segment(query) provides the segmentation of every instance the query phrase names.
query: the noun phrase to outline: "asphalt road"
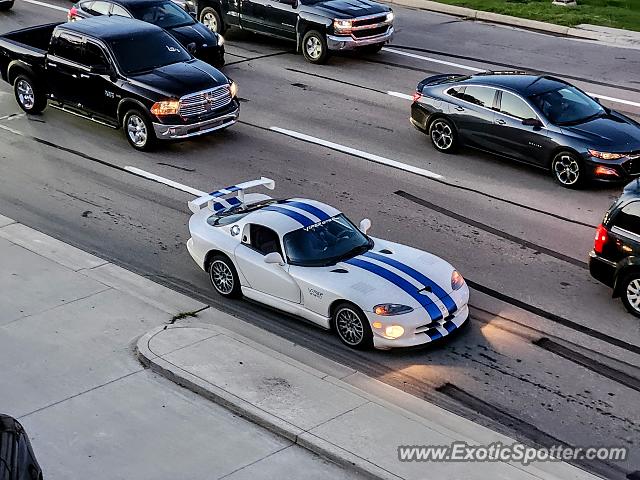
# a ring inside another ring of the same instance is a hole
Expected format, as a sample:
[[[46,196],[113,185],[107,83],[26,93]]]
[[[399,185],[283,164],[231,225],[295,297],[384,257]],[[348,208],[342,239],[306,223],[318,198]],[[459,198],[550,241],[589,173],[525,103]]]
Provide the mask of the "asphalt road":
[[[372,57],[336,56],[325,66],[309,66],[288,44],[240,32],[228,32],[226,73],[239,83],[242,100],[241,123],[219,134],[166,146],[150,155],[133,151],[119,132],[49,108],[42,116],[26,117],[20,113],[8,84],[0,87],[0,212],[38,229],[196,297],[370,375],[530,443],[628,446],[631,458],[622,463],[591,462],[582,466],[610,478],[623,478],[640,468],[640,323],[610,297],[610,291],[590,278],[585,264],[596,226],[621,186],[599,186],[579,192],[558,188],[547,173],[467,150],[453,157],[435,152],[428,139],[408,124],[409,101],[387,92],[410,94],[419,80],[433,73],[464,72],[472,68],[524,68],[562,75],[592,93],[638,104],[640,52],[461,20],[437,14],[396,8],[398,32],[392,48]],[[205,191],[263,175],[276,180],[277,196],[309,196],[333,204],[357,221],[366,216],[373,220],[372,234],[426,249],[452,262],[473,285],[471,325],[449,342],[427,349],[405,352],[351,352],[326,332],[248,302],[220,301],[185,250],[188,195],[122,171],[128,164]],[[65,18],[64,12],[19,0],[12,12],[0,15],[0,32]],[[439,181],[370,161],[371,153],[443,176]],[[630,115],[640,116],[640,107],[621,102],[603,102]],[[341,153],[339,145],[357,149],[360,153]],[[301,140],[298,133],[313,137],[313,142]]]

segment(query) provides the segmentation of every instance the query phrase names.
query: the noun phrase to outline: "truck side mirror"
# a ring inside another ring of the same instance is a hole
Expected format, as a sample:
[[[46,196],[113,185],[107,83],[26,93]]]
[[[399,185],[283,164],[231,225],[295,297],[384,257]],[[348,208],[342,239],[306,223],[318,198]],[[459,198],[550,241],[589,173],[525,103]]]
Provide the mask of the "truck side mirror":
[[[522,124],[526,126],[538,127],[542,127],[543,126],[540,120],[536,118],[528,118],[523,120],[522,119]]]

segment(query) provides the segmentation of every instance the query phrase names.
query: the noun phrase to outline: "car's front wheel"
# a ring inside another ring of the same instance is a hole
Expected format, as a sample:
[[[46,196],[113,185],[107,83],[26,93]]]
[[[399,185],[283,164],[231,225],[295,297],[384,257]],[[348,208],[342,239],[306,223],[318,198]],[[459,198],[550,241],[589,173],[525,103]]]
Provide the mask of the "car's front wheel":
[[[14,92],[16,100],[22,110],[29,114],[39,114],[44,110],[47,104],[47,98],[36,83],[29,77],[25,75],[19,75],[14,82]]]
[[[156,140],[155,133],[152,122],[144,113],[136,109],[132,109],[127,112],[123,118],[123,123],[122,127],[131,146],[140,151],[149,151],[155,146]]]
[[[212,31],[219,34],[223,34],[225,29],[220,15],[216,9],[212,7],[206,7],[201,10],[200,15],[200,22],[206,26]]]
[[[556,182],[566,188],[576,189],[582,187],[586,181],[584,167],[582,161],[573,153],[565,151],[566,152],[560,152],[554,156],[551,165],[552,174]]]
[[[333,327],[339,338],[344,344],[352,348],[359,349],[367,349],[373,347],[373,335],[367,318],[363,312],[359,308],[352,304],[347,302],[343,302],[335,307],[333,312],[332,321]]]
[[[433,145],[437,150],[443,153],[454,153],[458,147],[458,142],[457,133],[452,122],[445,118],[439,117],[431,122],[429,128],[429,135]]]
[[[239,298],[241,295],[241,287],[238,275],[234,265],[229,258],[223,255],[215,255],[212,260],[209,266],[209,274],[210,280],[215,290],[222,296],[230,298]]]
[[[635,316],[640,317],[640,273],[634,273],[624,278],[621,290],[621,299],[626,309]]]
[[[309,30],[304,36],[302,42],[302,52],[305,59],[311,63],[318,64],[325,64],[329,56],[329,53],[325,36],[321,33],[315,30]]]

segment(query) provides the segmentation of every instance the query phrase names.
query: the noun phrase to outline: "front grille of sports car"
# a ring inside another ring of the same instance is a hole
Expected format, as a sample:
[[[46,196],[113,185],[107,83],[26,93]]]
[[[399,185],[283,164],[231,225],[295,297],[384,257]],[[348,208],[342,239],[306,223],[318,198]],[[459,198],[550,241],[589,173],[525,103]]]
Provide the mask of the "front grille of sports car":
[[[190,117],[205,114],[228,105],[232,100],[229,86],[225,85],[213,89],[192,94],[185,96],[180,99],[180,105],[179,114],[183,117]]]
[[[388,25],[383,25],[377,27],[360,30],[353,30],[352,33],[353,37],[358,38],[364,38],[376,36],[386,33],[389,27]]]
[[[384,13],[379,15],[368,17],[359,18],[355,18],[352,22],[352,27],[359,27],[369,25],[373,25],[385,22],[387,13]]]

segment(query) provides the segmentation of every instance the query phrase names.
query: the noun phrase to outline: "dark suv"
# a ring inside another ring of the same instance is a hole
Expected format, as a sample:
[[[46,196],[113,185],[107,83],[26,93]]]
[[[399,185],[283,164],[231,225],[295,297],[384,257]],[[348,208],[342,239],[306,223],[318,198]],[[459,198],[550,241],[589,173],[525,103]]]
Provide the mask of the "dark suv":
[[[590,260],[589,264],[591,275],[598,280],[612,288],[614,297],[621,297],[623,303],[629,312],[640,318],[640,178],[628,184],[619,198],[608,210],[601,224],[597,227],[593,251],[590,252]]]
[[[28,437],[23,427],[16,419],[8,415],[0,414],[0,480],[42,480],[43,477],[41,469],[35,457]]]

